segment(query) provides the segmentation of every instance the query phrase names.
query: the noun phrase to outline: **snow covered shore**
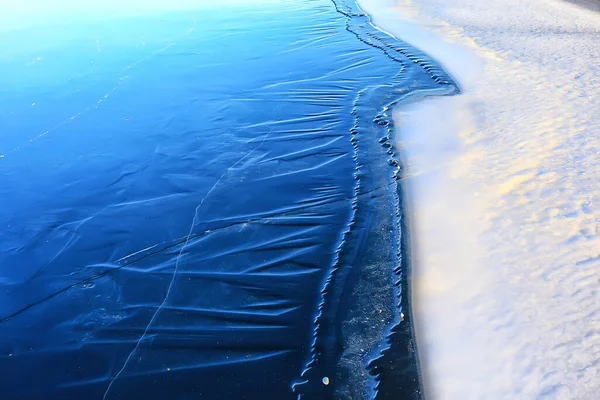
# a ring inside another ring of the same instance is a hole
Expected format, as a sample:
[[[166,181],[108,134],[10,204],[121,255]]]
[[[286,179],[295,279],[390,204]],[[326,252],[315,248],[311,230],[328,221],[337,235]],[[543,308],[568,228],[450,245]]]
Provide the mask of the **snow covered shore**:
[[[556,0],[491,0],[483,2],[475,0],[360,0],[361,7],[373,16],[374,24],[434,57],[458,82],[464,93],[455,97],[431,98],[396,110],[397,143],[411,176],[406,185],[410,202],[409,212],[413,244],[413,304],[417,338],[428,399],[529,399],[534,398],[595,399],[600,391],[600,14],[578,5]]]

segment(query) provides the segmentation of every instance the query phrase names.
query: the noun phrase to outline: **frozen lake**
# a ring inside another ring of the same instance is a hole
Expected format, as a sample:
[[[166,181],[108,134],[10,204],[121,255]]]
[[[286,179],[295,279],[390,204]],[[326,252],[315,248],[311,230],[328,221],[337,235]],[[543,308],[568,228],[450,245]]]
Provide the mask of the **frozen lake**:
[[[335,397],[419,398],[421,394],[401,247],[401,217],[397,181],[401,172],[393,150],[391,106],[413,92],[452,93],[456,88],[443,71],[419,52],[375,29],[354,3],[320,1],[174,2],[169,5],[112,2],[83,8],[64,0],[51,8],[32,0],[28,6],[5,6],[0,33],[0,199],[0,360],[3,370],[0,385],[5,399],[188,399],[330,398]]]

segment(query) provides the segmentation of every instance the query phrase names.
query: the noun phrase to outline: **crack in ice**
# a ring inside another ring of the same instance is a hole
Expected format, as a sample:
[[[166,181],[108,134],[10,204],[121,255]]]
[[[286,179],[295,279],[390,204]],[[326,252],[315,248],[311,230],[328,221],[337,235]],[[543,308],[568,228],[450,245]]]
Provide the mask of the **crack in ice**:
[[[98,100],[97,100],[95,105],[86,107],[83,111],[78,112],[54,126],[33,137],[28,140],[28,143],[32,143],[49,134],[56,131],[71,122],[86,114],[90,111],[97,108],[118,89],[125,80],[129,79],[129,75],[124,75],[119,78],[117,84],[112,89],[107,92]],[[140,64],[145,62],[166,51],[178,43],[176,41],[169,44],[123,68],[121,74],[125,73]],[[193,18],[193,26],[187,30],[184,36],[188,36],[194,32],[197,24],[195,15]],[[13,153],[21,149],[22,146],[15,146],[12,150],[0,154],[0,158],[4,158],[9,154]],[[96,41],[96,46],[98,46],[99,40]]]
[[[175,261],[175,267],[164,298],[159,306],[154,313],[144,331],[133,350],[129,354],[120,370],[110,382],[103,396],[103,400],[106,400],[109,393],[113,385],[118,379],[124,371],[143,340],[144,340],[150,327],[156,319],[159,313],[166,303],[167,299],[168,299],[177,274],[181,257],[191,238],[193,230],[196,225],[196,221],[199,213],[198,212],[204,202],[228,173],[240,163],[250,156],[264,144],[265,140],[271,132],[270,130],[263,138],[260,144],[247,153],[232,165],[221,175],[210,189],[201,200],[199,204],[196,206],[190,229]]]

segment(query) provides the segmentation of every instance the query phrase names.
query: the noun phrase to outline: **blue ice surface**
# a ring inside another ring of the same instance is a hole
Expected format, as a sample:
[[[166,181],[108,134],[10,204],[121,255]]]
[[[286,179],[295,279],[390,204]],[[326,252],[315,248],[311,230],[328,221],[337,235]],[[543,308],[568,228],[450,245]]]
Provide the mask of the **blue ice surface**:
[[[393,125],[385,108],[417,91],[448,93],[456,89],[448,76],[418,51],[377,31],[356,5],[342,0],[291,0],[267,4],[251,3],[221,8],[191,8],[181,11],[54,23],[0,32],[0,299],[0,387],[2,399],[224,399],[361,398],[357,391],[381,398],[420,398],[419,380],[402,270],[400,201],[397,182],[401,172],[390,138]],[[383,323],[354,323],[376,308],[385,308]],[[369,354],[353,355],[349,338],[363,338]]]

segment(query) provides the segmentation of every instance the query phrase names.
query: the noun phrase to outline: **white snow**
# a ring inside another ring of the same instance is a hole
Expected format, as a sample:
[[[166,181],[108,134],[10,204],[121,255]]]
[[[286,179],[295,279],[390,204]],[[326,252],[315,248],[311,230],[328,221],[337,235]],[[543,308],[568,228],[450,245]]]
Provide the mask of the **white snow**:
[[[422,50],[440,62],[459,83],[464,93],[459,96],[427,99],[396,110],[397,141],[412,177],[407,181],[414,255],[413,300],[418,343],[428,399],[600,399],[600,14],[577,5],[556,0],[360,0],[361,7],[371,14],[378,26]]]

